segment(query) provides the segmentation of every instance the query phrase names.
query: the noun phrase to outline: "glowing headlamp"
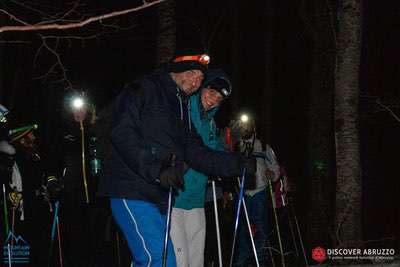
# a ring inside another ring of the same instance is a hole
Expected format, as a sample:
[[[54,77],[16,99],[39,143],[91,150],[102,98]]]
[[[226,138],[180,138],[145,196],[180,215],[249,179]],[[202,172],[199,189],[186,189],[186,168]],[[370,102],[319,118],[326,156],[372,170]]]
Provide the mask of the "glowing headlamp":
[[[78,96],[80,97],[76,97],[72,99],[72,108],[76,110],[80,109],[85,105],[85,101],[82,97]]]
[[[87,109],[88,105],[88,101],[84,92],[79,92],[75,91],[66,98],[66,102],[69,107],[70,110],[74,112],[77,111],[85,109]]]
[[[247,123],[249,120],[249,116],[246,114],[242,114],[240,117],[240,121],[243,123]]]
[[[178,57],[173,60],[174,64],[175,63],[186,61],[196,61],[203,65],[208,65],[210,61],[210,56],[206,54],[201,54],[203,55],[191,55]]]

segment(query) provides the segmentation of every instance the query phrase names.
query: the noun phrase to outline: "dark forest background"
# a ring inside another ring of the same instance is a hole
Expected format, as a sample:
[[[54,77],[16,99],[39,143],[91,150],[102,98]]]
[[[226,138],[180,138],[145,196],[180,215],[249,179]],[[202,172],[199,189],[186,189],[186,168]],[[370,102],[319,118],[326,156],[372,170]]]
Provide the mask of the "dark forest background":
[[[177,0],[176,5],[176,46],[203,46],[211,56],[211,67],[222,67],[230,74],[233,84],[233,94],[218,114],[218,123],[222,128],[243,109],[252,113],[256,120],[259,137],[275,149],[279,159],[286,167],[296,190],[295,204],[308,249],[320,245],[332,246],[335,208],[335,152],[333,102],[335,52],[333,34],[337,29],[336,10],[340,1],[303,0],[287,1],[245,1]],[[48,72],[56,60],[53,54],[44,49],[37,51],[44,41],[37,35],[82,36],[101,33],[97,38],[81,40],[72,38],[59,40],[57,51],[66,70],[66,74],[74,89],[86,91],[99,110],[108,106],[124,84],[157,67],[157,47],[160,41],[158,9],[162,4],[110,20],[119,27],[113,30],[96,23],[80,29],[67,31],[0,33],[0,102],[11,110],[11,123],[15,126],[38,122],[40,139],[44,154],[50,139],[62,116],[64,95],[69,84],[59,80],[61,73],[59,67],[45,79],[39,77]],[[377,100],[389,107],[396,113],[400,113],[400,69],[399,65],[400,55],[400,2],[395,0],[378,1],[364,0],[362,4],[362,32],[359,98],[359,129],[362,178],[362,234],[369,247],[385,247],[400,248],[400,182],[398,168],[400,141],[400,123],[386,110],[377,104]],[[99,14],[131,7],[132,1],[103,1],[86,1],[79,10],[91,14]],[[43,1],[35,1],[36,7],[51,10],[64,10],[67,4],[62,1]],[[27,20],[34,16],[11,2],[3,1],[0,7],[22,14]],[[0,14],[0,25],[14,23],[6,15]],[[50,39],[49,44],[54,45],[55,39]],[[324,153],[317,153],[321,147]]]

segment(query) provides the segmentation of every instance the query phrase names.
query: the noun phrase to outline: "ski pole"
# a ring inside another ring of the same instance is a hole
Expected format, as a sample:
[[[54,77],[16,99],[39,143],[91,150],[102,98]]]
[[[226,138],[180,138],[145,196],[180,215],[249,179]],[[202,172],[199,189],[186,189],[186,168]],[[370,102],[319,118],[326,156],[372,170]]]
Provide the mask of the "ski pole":
[[[57,220],[59,208],[59,201],[56,201],[55,203],[55,207],[53,220],[51,236],[51,240],[54,241],[55,239],[56,230]]]
[[[163,255],[162,262],[162,266],[165,267],[166,267],[167,259],[168,239],[170,227],[171,218],[172,206],[172,201],[173,189],[171,185],[169,188],[168,203],[167,216],[165,233],[164,240]],[[175,166],[176,156],[175,154],[171,154],[170,163],[172,168],[173,167]]]
[[[297,245],[296,234],[294,232],[292,219],[289,211],[286,211],[287,213],[289,224],[290,229],[290,233],[292,237],[294,249],[296,253],[296,257],[299,257],[299,248],[298,250]]]
[[[287,214],[290,230],[292,238],[295,251],[296,255],[296,257],[299,257],[299,252],[297,244],[296,236],[293,228],[293,224],[290,212],[288,209],[290,207],[285,207],[285,210]]]
[[[305,261],[306,267],[310,266],[309,265],[307,258],[306,253],[304,246],[300,229],[297,218],[294,208],[292,203],[289,204],[291,212],[293,215],[295,222],[295,223],[299,238],[301,247],[302,248],[303,256]]]
[[[268,251],[271,259],[272,267],[275,267],[275,262],[272,251],[272,246],[268,239],[268,237],[266,241],[267,243]]]
[[[280,250],[282,265],[284,267],[285,267],[285,262],[284,258],[282,242],[281,238],[280,231],[279,223],[276,210],[276,205],[274,192],[273,192],[271,180],[268,180],[269,184],[270,192],[272,203],[274,214],[275,221],[277,233]]]
[[[5,186],[5,184],[3,184],[3,198],[4,216],[5,224],[6,236],[9,236],[9,230],[8,217],[7,200]],[[11,259],[11,248],[10,243],[7,244],[8,258],[8,266],[10,267],[12,266]]]
[[[12,266],[11,255],[11,247],[9,243],[8,242],[8,247],[7,245],[8,251],[8,266],[11,267]]]
[[[246,220],[249,233],[249,235],[251,242],[254,255],[256,262],[257,267],[261,266],[259,264],[258,254],[257,256],[257,254],[255,245],[254,238],[252,234],[250,221],[247,210],[246,203],[245,199],[243,198],[242,202]],[[240,182],[238,178],[238,182],[240,186]]]
[[[86,199],[86,202],[88,205],[89,201],[88,185],[87,182],[86,171],[85,152],[85,134],[84,130],[83,121],[80,121],[81,139],[82,160],[82,171],[84,187]]]
[[[118,231],[114,232],[116,233],[116,243],[117,257],[118,267],[121,267],[121,263],[120,250],[120,244]]]
[[[241,184],[240,183],[239,197],[237,207],[235,222],[234,231],[233,242],[232,247],[230,261],[230,265],[228,266],[232,267],[233,263],[233,260],[235,245],[237,233],[239,220],[240,214],[241,204],[244,194],[244,189],[245,175],[246,171],[247,170],[243,169]]]
[[[216,193],[215,182],[216,181],[212,180],[212,184],[213,196],[215,218],[217,237],[218,254],[219,260],[219,267],[222,267],[222,256],[221,243],[220,234],[219,223],[219,219],[217,205]]]
[[[272,184],[271,180],[269,180],[269,185],[271,197],[273,208],[276,225],[276,227],[278,239],[280,250],[281,256],[282,266],[285,267],[285,261],[283,252],[283,248],[282,243],[280,231],[278,218],[277,216],[276,207],[275,196],[273,191]],[[279,163],[278,162],[276,155],[274,151],[271,146],[270,152],[271,150],[272,158],[273,162]]]
[[[50,242],[49,255],[49,259],[48,266],[50,267],[51,266],[51,262],[53,251],[54,242],[55,238],[57,224],[57,220],[59,207],[59,201],[56,201],[54,205],[55,205],[53,220],[52,225],[51,235]]]
[[[3,202],[4,214],[5,230],[5,235],[7,236],[9,233],[8,215],[7,203],[7,199],[6,194],[5,184],[3,184]]]
[[[58,241],[59,251],[59,255],[60,267],[63,267],[63,259],[62,254],[61,237],[60,224],[59,220],[59,216],[57,214],[56,222],[57,220],[57,231]]]
[[[12,220],[11,231],[14,235],[15,229],[15,209],[17,208],[13,207],[12,210]],[[14,240],[13,238],[11,241],[11,249],[13,248]]]
[[[165,233],[164,240],[163,254],[162,265],[164,267],[166,267],[167,257],[168,240],[170,225],[171,218],[172,202],[172,187],[169,188],[168,204],[167,217]]]

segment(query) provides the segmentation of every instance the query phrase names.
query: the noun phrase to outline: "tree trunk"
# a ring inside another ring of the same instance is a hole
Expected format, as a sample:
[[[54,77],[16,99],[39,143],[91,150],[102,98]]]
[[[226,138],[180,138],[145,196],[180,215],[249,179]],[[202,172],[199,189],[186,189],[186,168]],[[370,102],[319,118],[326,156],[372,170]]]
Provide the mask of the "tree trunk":
[[[175,18],[176,10],[176,4],[174,0],[168,0],[158,5],[158,15],[159,23],[158,21],[159,29],[158,27],[159,32],[158,36],[157,53],[157,61],[158,65],[166,63],[172,58],[175,50],[176,44],[176,22]]]
[[[5,57],[4,50],[6,46],[5,44],[0,43],[0,84],[0,103],[4,105],[5,105],[5,98],[6,92],[5,93],[4,75],[4,69]],[[4,24],[3,23],[5,19],[2,17],[0,17],[0,24]],[[3,40],[3,38],[0,38],[0,40]]]
[[[337,246],[347,246],[356,245],[362,238],[361,212],[362,194],[358,125],[359,77],[361,38],[361,5],[360,0],[340,0],[338,10],[338,46],[335,79],[335,136],[337,173],[336,190],[336,207],[335,230],[337,241]]]
[[[308,169],[307,169],[310,192],[308,200],[307,233],[308,241],[310,248],[320,245],[328,247],[331,245],[331,238],[333,214],[333,199],[335,182],[333,165],[334,159],[333,112],[334,70],[335,54],[334,55],[335,44],[333,18],[332,10],[326,1],[315,0],[313,3],[310,19],[304,18],[312,44],[312,59],[309,95],[308,119],[309,123],[308,128]]]
[[[5,60],[3,52],[4,46],[3,48],[3,44],[0,44],[0,62],[2,62],[2,64],[0,64],[0,103],[5,104],[4,101],[5,96],[4,79],[4,70],[3,68]]]

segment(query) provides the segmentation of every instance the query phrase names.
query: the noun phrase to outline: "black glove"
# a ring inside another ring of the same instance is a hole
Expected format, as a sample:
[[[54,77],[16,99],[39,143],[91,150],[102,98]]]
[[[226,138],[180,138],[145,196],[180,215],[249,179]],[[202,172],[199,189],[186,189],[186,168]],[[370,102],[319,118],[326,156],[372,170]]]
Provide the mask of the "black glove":
[[[47,191],[48,197],[50,201],[54,201],[60,199],[64,187],[63,184],[57,177],[53,176],[49,176],[48,178],[47,176]]]
[[[242,172],[244,168],[246,171],[246,175],[255,175],[257,168],[256,159],[253,155],[247,156],[249,157],[242,156],[240,160],[240,168]]]
[[[160,183],[163,188],[168,189],[171,187],[176,190],[180,189],[184,190],[184,181],[183,177],[186,172],[188,168],[188,167],[184,162],[180,162],[180,163],[173,164],[170,166],[161,171],[160,176]]]

